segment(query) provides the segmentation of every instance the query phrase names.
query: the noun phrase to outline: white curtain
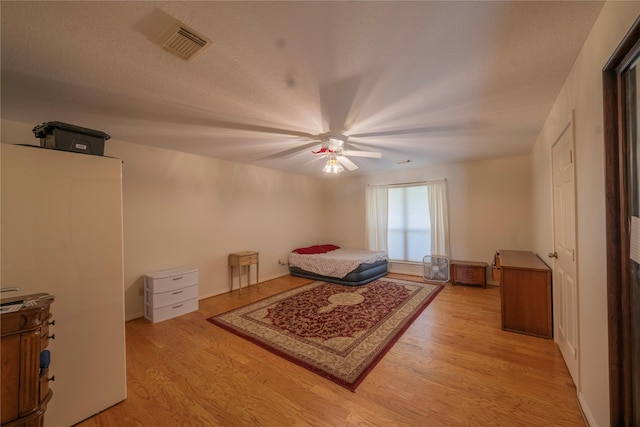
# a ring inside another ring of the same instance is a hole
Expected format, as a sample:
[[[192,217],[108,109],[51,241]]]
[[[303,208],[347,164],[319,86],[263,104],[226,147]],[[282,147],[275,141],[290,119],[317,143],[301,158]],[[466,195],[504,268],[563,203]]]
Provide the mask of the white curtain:
[[[388,193],[388,186],[383,185],[379,186],[368,186],[366,189],[366,237],[365,248],[369,250],[382,251],[387,251],[388,205],[387,207]]]
[[[442,255],[450,257],[449,239],[448,208],[447,187],[445,179],[436,181],[427,182],[429,210],[431,223],[431,254],[436,255]]]

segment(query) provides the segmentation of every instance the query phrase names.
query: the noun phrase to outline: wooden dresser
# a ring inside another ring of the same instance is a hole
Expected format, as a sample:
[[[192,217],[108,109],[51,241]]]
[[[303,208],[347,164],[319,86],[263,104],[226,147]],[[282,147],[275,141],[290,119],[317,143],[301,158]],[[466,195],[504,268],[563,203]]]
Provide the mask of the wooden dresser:
[[[1,345],[0,351],[1,361],[1,384],[0,419],[2,427],[42,427],[47,404],[51,398],[53,393],[48,384],[54,378],[49,378],[48,361],[48,352],[44,353],[49,341],[55,337],[49,333],[49,326],[53,324],[50,306],[54,298],[47,294],[33,294],[18,297],[2,299],[2,303],[9,302],[21,299],[34,301],[34,305],[23,307],[17,311],[0,313]]]
[[[502,328],[504,330],[547,338],[553,338],[552,311],[551,270],[534,252],[525,251],[500,250],[499,255],[499,260],[501,271],[501,306]]]

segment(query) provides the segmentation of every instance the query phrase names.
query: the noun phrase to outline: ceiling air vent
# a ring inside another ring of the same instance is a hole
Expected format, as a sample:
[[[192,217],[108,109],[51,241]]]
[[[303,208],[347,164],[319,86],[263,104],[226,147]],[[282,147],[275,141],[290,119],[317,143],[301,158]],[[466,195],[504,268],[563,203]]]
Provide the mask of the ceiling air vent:
[[[160,37],[158,41],[162,48],[171,53],[187,61],[192,58],[206,47],[211,44],[211,41],[182,24],[177,22],[169,27]]]

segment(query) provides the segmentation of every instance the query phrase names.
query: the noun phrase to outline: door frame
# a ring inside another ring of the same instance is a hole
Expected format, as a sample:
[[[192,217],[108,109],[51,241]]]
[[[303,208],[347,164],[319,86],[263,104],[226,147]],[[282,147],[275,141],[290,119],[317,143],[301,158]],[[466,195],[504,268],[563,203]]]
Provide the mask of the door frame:
[[[638,18],[627,33],[603,69],[603,96],[604,120],[606,223],[607,283],[609,346],[609,357],[610,417],[611,425],[620,426],[631,426],[635,410],[632,403],[631,363],[630,292],[630,283],[628,279],[629,258],[625,255],[629,253],[629,225],[627,221],[628,204],[627,197],[627,169],[626,162],[628,151],[625,110],[625,84],[622,74],[640,51],[640,18]]]

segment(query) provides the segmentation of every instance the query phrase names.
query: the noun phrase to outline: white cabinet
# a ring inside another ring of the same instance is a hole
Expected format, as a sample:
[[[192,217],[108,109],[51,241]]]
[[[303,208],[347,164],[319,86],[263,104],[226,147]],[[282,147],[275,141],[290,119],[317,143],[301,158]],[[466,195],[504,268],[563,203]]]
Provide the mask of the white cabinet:
[[[145,318],[154,323],[160,322],[175,317],[194,311],[198,309],[198,269],[182,268],[151,273],[145,275],[145,286],[144,290],[145,302]]]
[[[51,385],[55,392],[47,407],[45,425],[54,427],[74,425],[124,400],[127,394],[123,268],[122,162],[118,159],[29,146],[21,146],[2,143],[0,161],[0,213],[2,220],[0,268],[3,286],[19,286],[21,295],[44,292],[55,295],[56,339],[49,343],[52,356],[48,376],[57,378]],[[5,349],[2,345],[2,381],[5,374]],[[6,395],[0,396],[4,410]]]

